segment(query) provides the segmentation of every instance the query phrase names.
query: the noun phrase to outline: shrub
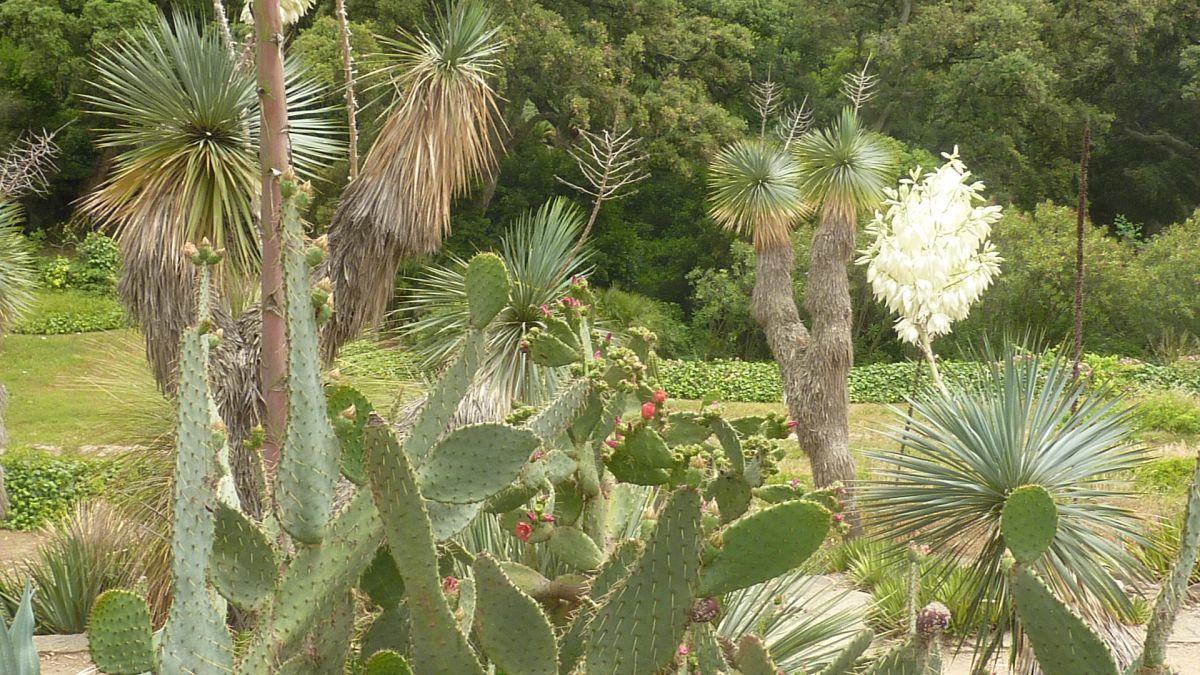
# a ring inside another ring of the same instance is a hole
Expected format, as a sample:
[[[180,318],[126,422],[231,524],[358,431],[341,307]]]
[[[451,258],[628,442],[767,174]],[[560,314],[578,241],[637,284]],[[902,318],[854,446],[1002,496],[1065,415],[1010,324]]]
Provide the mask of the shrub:
[[[78,244],[76,249],[77,259],[70,265],[70,287],[90,292],[107,293],[115,288],[121,261],[119,247],[113,239],[99,232],[94,231],[88,233],[82,242]]]
[[[1138,404],[1137,427],[1144,431],[1160,431],[1178,434],[1200,434],[1200,407],[1195,398],[1177,391],[1165,391],[1149,395]]]
[[[55,257],[43,260],[39,264],[39,282],[43,288],[58,290],[63,290],[70,287],[71,265],[71,260],[63,256],[55,256]]]
[[[608,288],[597,292],[597,309],[602,318],[621,328],[640,326],[647,328],[657,335],[656,352],[664,358],[682,358],[694,355],[691,332],[684,320],[679,306],[639,294],[625,291],[615,288]]]
[[[3,467],[10,505],[4,527],[17,530],[32,530],[68,512],[71,507],[85,497],[96,494],[103,481],[104,463],[100,460],[85,458],[60,457],[37,451],[11,451],[0,457],[0,463]]]
[[[1153,493],[1181,494],[1187,490],[1190,484],[1195,466],[1195,459],[1178,457],[1160,459],[1149,462],[1135,470],[1135,483],[1140,490]]]
[[[39,292],[30,312],[13,326],[13,332],[23,334],[48,335],[83,333],[117,329],[128,325],[124,312],[116,298],[90,294],[75,290]]]

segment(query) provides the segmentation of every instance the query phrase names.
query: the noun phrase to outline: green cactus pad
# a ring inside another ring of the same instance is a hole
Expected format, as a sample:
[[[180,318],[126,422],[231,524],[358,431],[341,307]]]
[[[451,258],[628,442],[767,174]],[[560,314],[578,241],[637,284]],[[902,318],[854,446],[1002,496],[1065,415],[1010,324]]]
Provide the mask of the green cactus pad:
[[[364,570],[359,580],[359,586],[373,602],[385,609],[395,607],[403,601],[404,595],[404,582],[389,550],[385,547],[380,547],[377,551],[369,566]]]
[[[696,414],[686,412],[676,412],[668,415],[664,439],[671,445],[691,445],[701,443],[712,435],[712,430],[707,426],[696,421]]]
[[[580,352],[562,341],[549,332],[536,330],[527,334],[526,340],[529,346],[528,356],[533,362],[544,367],[563,367],[581,360]]]
[[[483,503],[456,504],[434,501],[425,501],[425,507],[436,542],[446,541],[466,528],[482,509]]]
[[[382,519],[384,532],[397,565],[404,576],[411,618],[413,668],[418,672],[475,674],[482,675],[483,669],[460,630],[442,592],[433,533],[413,470],[405,453],[400,450],[393,434],[381,425],[366,428],[366,464],[376,505]]]
[[[526,427],[546,443],[552,442],[569,427],[589,398],[593,387],[589,380],[579,379],[560,391],[557,397],[526,423]]]
[[[474,329],[484,329],[508,302],[510,287],[508,272],[502,259],[494,253],[479,253],[470,260],[464,275],[464,284],[469,306],[469,322]]]
[[[657,432],[645,425],[640,425],[626,435],[623,442],[623,451],[627,453],[639,464],[646,467],[663,468],[671,468],[676,463],[666,444]]]
[[[434,447],[419,470],[421,493],[426,499],[457,504],[480,502],[499,492],[513,482],[541,441],[530,430],[499,424],[486,423],[458,428]]]
[[[327,415],[341,446],[340,467],[343,476],[355,484],[361,486],[365,484],[366,480],[363,470],[363,431],[373,409],[372,405],[358,390],[346,385],[331,385],[326,387]]]
[[[749,507],[752,497],[751,488],[741,474],[735,473],[727,473],[719,476],[710,483],[708,490],[708,497],[716,500],[722,523],[729,523],[745,514]]]
[[[531,499],[541,491],[535,486],[520,484],[515,484],[505,488],[488,499],[485,503],[483,509],[486,512],[495,514],[507,512],[518,508],[526,504]]]
[[[138,675],[156,670],[156,662],[153,644],[151,617],[146,601],[139,596],[125,590],[109,590],[102,594],[94,604],[88,620],[88,643],[92,659],[99,670],[108,675]]]
[[[402,604],[385,610],[374,620],[362,637],[360,648],[360,659],[365,661],[378,652],[390,650],[400,653],[408,653],[411,623],[408,608]]]
[[[766,419],[761,416],[744,416],[746,417],[735,418],[728,421],[729,425],[733,427],[742,438],[761,433]]]
[[[1021,626],[1032,645],[1040,667],[1046,675],[1116,675],[1118,669],[1104,641],[1076,614],[1053,594],[1032,571],[1018,563],[1011,571],[1011,586]]]
[[[310,272],[305,256],[304,234],[295,205],[286,199],[282,217],[284,233],[283,267],[287,308],[285,320],[289,345],[287,383],[288,417],[275,484],[276,511],[283,529],[296,540],[308,544],[316,544],[320,542],[332,510],[334,491],[340,471],[340,446],[327,415],[325,394],[321,378],[317,318],[312,310]]]
[[[731,671],[725,660],[713,626],[709,623],[692,624],[691,630],[692,640],[692,649],[701,675],[717,675]]]
[[[511,675],[555,675],[557,671],[557,645],[552,628],[537,602],[517,588],[506,576],[493,557],[487,555],[477,557],[473,566],[474,578],[480,590],[475,610],[476,634],[485,654],[500,670]]]
[[[773,578],[799,566],[817,550],[827,534],[831,517],[830,512],[822,506],[802,499],[775,505],[739,520],[725,530],[722,536],[723,546],[704,567],[700,592],[701,596],[713,596],[747,587]]]
[[[423,462],[426,455],[443,433],[466,393],[479,367],[484,349],[484,337],[482,331],[471,331],[464,341],[461,355],[437,382],[430,392],[414,423],[404,444],[404,450],[414,464],[418,466]]]
[[[1032,563],[1050,548],[1053,543],[1058,524],[1058,511],[1052,497],[1043,487],[1036,485],[1026,485],[1015,490],[1006,498],[1001,517],[1001,526],[1006,546],[1016,560],[1021,563]]]
[[[805,496],[802,490],[789,485],[780,483],[752,489],[752,495],[766,503],[773,504],[781,503],[801,498]]]
[[[232,638],[225,624],[226,602],[209,588],[207,579],[214,528],[213,510],[217,501],[215,489],[220,473],[218,457],[225,439],[215,426],[219,419],[209,394],[207,377],[208,345],[197,329],[189,329],[183,336],[179,358],[177,448],[173,492],[173,513],[174,535],[172,539],[173,601],[162,636],[160,669],[165,672],[178,672],[197,662],[209,663],[215,668],[232,667]]]
[[[580,529],[568,526],[558,526],[553,528],[547,543],[548,549],[566,564],[580,571],[594,570],[604,561],[604,554],[592,539]]]
[[[875,637],[873,631],[865,629],[856,635],[827,667],[820,671],[819,675],[849,675],[854,672],[854,667],[859,658],[869,649]]]
[[[737,666],[741,675],[777,675],[779,670],[772,660],[761,638],[751,634],[745,634],[738,643]]]
[[[305,648],[306,663],[304,668],[298,671],[299,675],[342,675],[354,631],[355,603],[353,595],[347,591],[328,600],[320,613],[320,617],[306,641]]]
[[[557,316],[552,315],[540,319],[549,333],[577,352],[582,349],[579,334],[572,328],[570,324]]]
[[[692,489],[680,487],[663,507],[656,526],[643,552],[626,579],[609,594],[589,625],[585,656],[587,673],[600,675],[656,672],[673,658],[682,639],[688,622],[699,570],[700,520],[700,494]]]
[[[395,651],[386,650],[375,653],[365,664],[362,675],[414,675],[405,658]]]
[[[254,672],[271,668],[278,645],[294,643],[312,629],[328,599],[347,590],[354,584],[381,544],[381,520],[368,491],[360,491],[329,525],[329,534],[320,546],[300,547],[282,577],[270,605],[263,613],[263,626],[255,635],[242,662],[245,671]]]
[[[716,419],[711,424],[712,430],[722,447],[726,458],[735,472],[742,474],[745,470],[745,461],[738,433],[730,423],[722,419]]]
[[[571,439],[575,443],[583,443],[591,437],[602,417],[605,405],[604,398],[599,390],[593,390],[587,398],[584,406],[568,429]]]
[[[215,515],[215,526],[209,577],[217,591],[230,602],[245,610],[251,610],[261,605],[273,591],[278,569],[275,551],[263,530],[238,511],[222,503],[217,505]]]
[[[940,675],[942,671],[940,654],[936,644],[925,643],[913,637],[889,650],[870,665],[864,675]]]
[[[620,448],[607,459],[606,466],[616,479],[624,483],[647,486],[661,485],[670,481],[670,473],[664,469],[648,466],[638,462],[625,448]]]

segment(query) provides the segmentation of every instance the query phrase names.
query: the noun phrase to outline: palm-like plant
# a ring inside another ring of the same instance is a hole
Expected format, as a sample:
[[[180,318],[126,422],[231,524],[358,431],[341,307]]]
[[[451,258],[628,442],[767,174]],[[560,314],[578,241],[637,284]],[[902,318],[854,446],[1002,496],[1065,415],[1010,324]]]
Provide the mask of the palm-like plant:
[[[984,371],[974,384],[957,383],[949,394],[930,388],[913,400],[911,416],[892,433],[908,450],[875,453],[873,457],[887,465],[865,489],[863,503],[872,512],[872,525],[891,537],[910,538],[929,544],[937,553],[971,563],[973,595],[969,613],[998,611],[1007,622],[998,629],[1021,635],[1007,590],[1000,512],[1008,493],[1025,484],[1045,486],[1060,506],[1059,528],[1052,547],[1036,568],[1061,597],[1067,598],[1095,624],[1109,624],[1112,608],[1128,608],[1128,601],[1113,573],[1119,569],[1127,581],[1141,581],[1143,568],[1130,552],[1132,544],[1143,544],[1142,526],[1135,513],[1117,504],[1130,495],[1113,482],[1115,476],[1139,466],[1147,458],[1144,449],[1131,440],[1130,410],[1110,391],[1090,391],[1072,375],[1071,364],[1062,358],[1029,357],[1010,347],[1000,359],[986,350],[979,366]],[[982,655],[1001,637],[985,628],[979,635]],[[976,616],[961,617],[970,626]]]
[[[586,247],[576,252],[576,244],[584,227],[585,217],[581,210],[564,198],[556,198],[518,220],[501,241],[501,255],[514,282],[508,303],[488,327],[486,354],[480,380],[487,383],[499,409],[504,410],[514,401],[537,403],[553,392],[566,369],[544,367],[533,363],[519,347],[530,328],[542,326],[543,308],[555,302],[565,294],[573,276],[586,273],[590,252]],[[405,327],[403,331],[428,368],[435,368],[447,362],[455,354],[468,323],[468,310],[464,282],[465,260],[454,256],[447,265],[431,267],[402,305],[402,310],[416,315],[417,319]]]
[[[495,93],[488,80],[498,71],[498,56],[503,44],[490,10],[478,0],[464,0],[441,15],[431,30],[414,33],[401,32],[400,39],[382,41],[391,50],[382,56],[384,83],[394,93],[378,138],[366,156],[359,176],[348,186],[330,227],[331,253],[328,273],[335,286],[335,317],[324,333],[327,356],[382,316],[392,296],[395,271],[402,256],[436,252],[449,229],[451,201],[469,187],[470,183],[494,170],[496,161],[493,146],[498,116]]]
[[[179,328],[189,320],[193,298],[190,269],[179,253],[184,243],[206,238],[228,251],[228,265],[223,265],[227,291],[243,290],[258,269],[259,249],[257,218],[260,177],[257,150],[260,119],[253,72],[240,68],[220,36],[193,17],[177,15],[171,22],[161,14],[156,24],[139,27],[132,38],[107,48],[94,58],[96,93],[85,96],[93,113],[115,124],[99,133],[99,146],[117,150],[113,173],[82,201],[83,211],[115,229],[125,259],[120,289],[127,307],[143,321],[156,379],[169,388]],[[288,68],[289,136],[297,171],[311,175],[340,154],[339,129],[321,100],[321,87],[304,78],[303,69],[293,62]]]
[[[880,202],[895,173],[895,158],[877,135],[862,127],[856,108],[846,107],[831,127],[811,131],[796,142],[794,148],[801,176],[800,190],[811,203],[820,206],[820,219],[813,238],[804,303],[812,325],[811,341],[805,354],[799,391],[801,398],[795,406],[798,439],[811,462],[816,485],[825,485],[837,481],[848,483],[855,478],[853,459],[849,452],[848,397],[848,377],[853,357],[848,267],[852,263],[858,214]]]

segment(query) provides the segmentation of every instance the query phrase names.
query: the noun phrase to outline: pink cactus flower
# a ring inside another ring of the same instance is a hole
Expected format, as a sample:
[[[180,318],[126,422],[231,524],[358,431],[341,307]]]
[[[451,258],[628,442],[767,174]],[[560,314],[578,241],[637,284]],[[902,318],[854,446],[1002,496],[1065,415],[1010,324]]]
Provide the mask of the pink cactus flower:
[[[526,518],[531,522],[536,523],[539,519],[538,514],[534,511],[530,510],[526,512]]]
[[[797,422],[793,420],[789,420],[786,424],[788,429],[793,431],[797,428],[798,424]]]
[[[613,448],[617,448],[619,444],[617,440],[611,439],[606,439],[604,442],[608,447]]]
[[[604,339],[605,343],[611,343],[611,342],[613,338],[613,334],[611,331],[607,332]]]
[[[541,449],[535,451],[531,456],[530,461],[535,462],[541,460],[545,456],[545,452]]]
[[[552,313],[550,309],[545,303],[540,306],[540,310],[543,316],[548,317]]]
[[[532,533],[532,526],[528,523],[523,521],[516,524],[514,531],[516,537],[523,542],[528,542],[529,539]]]
[[[687,656],[690,652],[689,648],[685,644],[681,644],[678,648],[678,653],[682,656]]]
[[[451,596],[458,595],[460,583],[456,577],[452,576],[448,576],[443,579],[442,588],[444,593]]]
[[[654,403],[648,402],[641,406],[641,415],[643,419],[647,420],[651,419],[655,416],[657,409]]]
[[[595,350],[593,356],[594,359],[599,360],[602,358],[602,354],[600,350]]]
[[[555,517],[551,514],[547,513],[542,515],[542,521],[548,523],[555,523]]]
[[[666,402],[667,398],[667,393],[661,389],[657,389],[653,394],[652,398],[654,403],[661,405]]]
[[[832,517],[834,522],[840,523],[844,521],[845,516],[841,513],[835,513]]]

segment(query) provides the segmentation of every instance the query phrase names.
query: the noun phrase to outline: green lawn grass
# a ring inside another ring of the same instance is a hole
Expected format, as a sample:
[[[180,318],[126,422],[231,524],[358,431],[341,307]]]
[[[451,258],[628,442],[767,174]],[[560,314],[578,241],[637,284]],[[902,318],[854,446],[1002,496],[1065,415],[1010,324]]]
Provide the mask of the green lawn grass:
[[[5,417],[12,445],[17,447],[38,444],[75,448],[83,445],[122,444],[140,436],[139,419],[124,420],[115,410],[124,409],[123,400],[157,395],[146,364],[140,335],[131,328],[97,333],[46,336],[9,334],[0,336],[0,380],[8,389],[10,401]]]

